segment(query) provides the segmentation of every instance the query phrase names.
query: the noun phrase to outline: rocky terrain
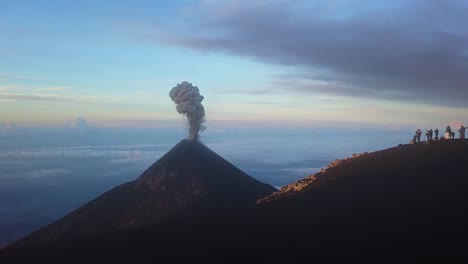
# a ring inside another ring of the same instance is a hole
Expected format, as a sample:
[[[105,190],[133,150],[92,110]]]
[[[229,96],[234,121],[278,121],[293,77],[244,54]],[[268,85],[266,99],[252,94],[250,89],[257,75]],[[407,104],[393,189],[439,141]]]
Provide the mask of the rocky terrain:
[[[334,180],[336,180],[336,178],[332,176],[329,176],[328,172],[336,169],[336,167],[341,166],[347,163],[352,162],[352,160],[368,154],[368,151],[360,154],[355,153],[350,157],[342,159],[336,159],[331,162],[327,167],[320,170],[320,172],[313,174],[307,176],[302,179],[295,182],[287,185],[280,188],[280,190],[268,196],[258,200],[257,204],[267,203],[290,195],[293,195],[299,192],[307,190],[314,187],[314,186],[318,186]]]

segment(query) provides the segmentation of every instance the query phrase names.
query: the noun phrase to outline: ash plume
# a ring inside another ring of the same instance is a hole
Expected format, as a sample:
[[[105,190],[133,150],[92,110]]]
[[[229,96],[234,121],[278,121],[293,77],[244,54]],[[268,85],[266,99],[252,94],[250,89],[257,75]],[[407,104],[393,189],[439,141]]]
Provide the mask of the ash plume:
[[[203,106],[201,103],[204,98],[202,95],[200,95],[198,87],[191,84],[185,81],[172,88],[169,94],[171,98],[176,104],[177,112],[186,116],[189,122],[190,129],[189,132],[189,140],[199,140],[199,131],[205,128],[202,124],[205,120],[205,111]]]

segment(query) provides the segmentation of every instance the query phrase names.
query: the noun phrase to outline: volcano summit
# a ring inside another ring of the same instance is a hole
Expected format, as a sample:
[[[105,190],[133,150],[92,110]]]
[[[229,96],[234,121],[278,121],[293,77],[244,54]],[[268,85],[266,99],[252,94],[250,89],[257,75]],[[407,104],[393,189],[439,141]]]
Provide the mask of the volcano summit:
[[[13,246],[31,244],[57,240],[130,228],[157,223],[179,214],[189,215],[194,214],[217,213],[238,208],[253,206],[257,200],[272,193],[277,190],[270,185],[262,183],[251,177],[196,140],[183,140],[152,165],[137,179],[114,188],[55,222],[39,230],[12,244]]]

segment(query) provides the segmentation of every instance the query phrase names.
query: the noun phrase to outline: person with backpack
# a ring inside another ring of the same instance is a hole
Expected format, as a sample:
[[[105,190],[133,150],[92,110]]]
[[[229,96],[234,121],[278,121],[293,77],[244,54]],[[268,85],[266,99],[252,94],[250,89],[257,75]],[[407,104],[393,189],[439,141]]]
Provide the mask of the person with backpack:
[[[460,139],[464,139],[465,138],[465,134],[466,126],[465,128],[462,124],[461,127],[459,130]]]
[[[413,143],[420,142],[421,133],[422,133],[420,129],[417,129],[413,138]]]

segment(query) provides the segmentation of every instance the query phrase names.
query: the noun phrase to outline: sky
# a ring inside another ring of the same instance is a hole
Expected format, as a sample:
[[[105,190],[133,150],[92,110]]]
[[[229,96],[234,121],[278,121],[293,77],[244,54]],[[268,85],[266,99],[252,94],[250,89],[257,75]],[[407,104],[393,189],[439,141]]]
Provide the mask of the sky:
[[[334,0],[287,1],[277,0],[233,1],[229,0],[181,1],[14,1],[2,0],[0,12],[0,122],[26,126],[51,126],[65,123],[78,117],[84,117],[91,126],[168,126],[167,122],[156,121],[181,120],[168,94],[171,88],[185,80],[199,87],[204,100],[207,121],[249,121],[261,127],[279,123],[291,125],[335,125],[345,122],[345,126],[398,128],[403,127],[456,125],[467,121],[468,76],[468,32],[467,23],[468,1],[458,0],[437,1],[425,0],[366,1]]]

